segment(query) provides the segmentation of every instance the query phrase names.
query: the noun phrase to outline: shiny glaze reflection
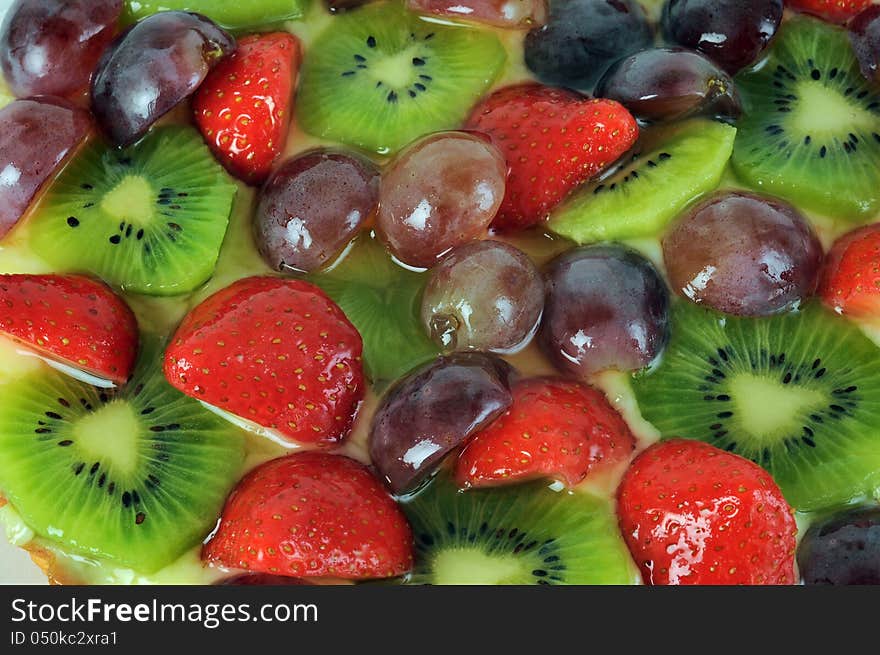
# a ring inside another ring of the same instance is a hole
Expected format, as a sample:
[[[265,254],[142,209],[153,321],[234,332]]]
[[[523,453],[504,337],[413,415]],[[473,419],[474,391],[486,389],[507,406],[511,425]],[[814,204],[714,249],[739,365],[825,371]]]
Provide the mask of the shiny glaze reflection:
[[[405,377],[387,392],[374,416],[369,437],[370,460],[395,493],[407,492],[438,466],[445,455],[458,446],[469,436],[489,424],[510,406],[512,399],[509,387],[512,368],[501,359],[483,353],[459,353],[446,357],[442,357]]]
[[[808,221],[792,206],[778,199],[742,192],[719,192],[700,203],[685,214],[663,239],[664,258],[670,282],[675,291],[691,300],[730,314],[753,316],[769,315],[792,307],[815,292],[822,259],[822,247]]]
[[[647,121],[668,121],[681,119],[701,113],[734,119],[741,113],[740,99],[730,76],[701,54],[682,48],[656,48],[643,51],[620,61],[605,74],[596,87],[596,96],[619,101],[638,118]]]
[[[235,47],[234,39],[206,17],[185,12],[170,11],[153,15],[138,23],[114,42],[101,58],[92,83],[93,113],[108,137],[118,146],[129,145],[143,135],[153,123],[196,90],[212,67]]]
[[[463,132],[440,132],[420,139],[402,152],[384,173],[380,191],[380,206],[377,218],[378,233],[385,244],[398,260],[412,267],[430,267],[443,255],[456,246],[484,236],[503,199],[506,186],[507,166],[501,153],[487,140],[475,134]]]
[[[648,365],[659,355],[669,339],[668,311],[669,295],[665,284],[651,263],[635,251],[617,245],[578,247],[553,260],[545,270],[546,298],[544,315],[539,333],[539,344],[558,369],[585,377],[608,368],[625,371],[640,369]]]

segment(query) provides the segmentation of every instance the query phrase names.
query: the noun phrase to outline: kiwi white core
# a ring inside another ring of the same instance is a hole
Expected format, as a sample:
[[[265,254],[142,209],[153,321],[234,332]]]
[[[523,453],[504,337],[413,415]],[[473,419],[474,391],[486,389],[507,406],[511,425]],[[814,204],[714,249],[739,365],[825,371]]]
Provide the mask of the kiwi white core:
[[[392,56],[387,56],[375,61],[369,70],[376,82],[380,81],[393,88],[403,88],[409,86],[413,81],[413,59],[419,56],[420,51],[417,46],[412,46]]]
[[[432,569],[434,579],[442,584],[461,585],[490,585],[509,584],[523,578],[522,561],[513,556],[490,555],[478,548],[443,548],[434,557]]]
[[[114,401],[87,415],[78,420],[73,429],[74,439],[79,450],[89,459],[102,460],[109,463],[118,474],[126,475],[134,473],[138,462],[137,436],[142,429],[131,406],[125,401]]]
[[[153,214],[151,207],[155,198],[155,194],[150,184],[142,176],[128,175],[119,182],[112,190],[105,194],[101,202],[101,208],[107,215],[117,219],[143,226],[149,222]]]
[[[792,428],[802,417],[806,417],[810,412],[823,407],[826,399],[820,391],[795,385],[781,386],[777,380],[747,373],[738,373],[730,382],[730,392],[737,409],[736,415],[739,423],[745,432],[755,437],[757,444],[765,443],[766,438],[777,436],[782,439],[788,436]]]
[[[808,134],[814,137],[827,135],[831,136],[845,134],[856,128],[871,130],[875,129],[876,115],[852,104],[836,90],[830,89],[819,82],[805,81],[797,85],[798,102],[792,117],[793,131],[798,134]]]

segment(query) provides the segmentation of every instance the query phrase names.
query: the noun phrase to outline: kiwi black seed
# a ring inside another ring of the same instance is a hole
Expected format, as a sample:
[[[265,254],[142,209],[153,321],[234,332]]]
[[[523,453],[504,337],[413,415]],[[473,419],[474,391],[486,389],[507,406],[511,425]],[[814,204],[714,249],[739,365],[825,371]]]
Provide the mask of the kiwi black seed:
[[[754,68],[737,76],[736,82],[742,96],[744,108],[732,159],[735,171],[743,181],[756,188],[785,198],[799,206],[838,218],[861,219],[874,215],[880,208],[880,90],[863,78],[845,30],[811,18],[799,18],[785,23],[766,59]]]
[[[554,490],[544,481],[489,489],[459,490],[444,472],[403,506],[413,528],[416,550],[415,567],[407,581],[412,584],[632,584],[635,578],[629,555],[621,539],[611,504],[588,494]]]
[[[681,300],[673,310],[672,339],[658,368],[635,377],[633,386],[642,415],[667,438],[680,437],[702,440],[755,461],[773,475],[791,505],[801,510],[815,510],[846,503],[872,493],[880,484],[880,349],[855,326],[816,303],[798,312],[764,318],[729,317]]]
[[[156,129],[140,143],[125,150],[116,150],[95,139],[78,153],[48,190],[35,211],[29,237],[34,251],[59,270],[91,272],[128,291],[152,295],[174,295],[192,291],[212,275],[225,234],[236,188],[193,129],[177,125]]]
[[[390,154],[425,133],[459,127],[467,112],[500,74],[506,59],[505,50],[496,36],[489,32],[462,26],[453,27],[423,20],[392,2],[384,2],[353,10],[335,18],[312,46],[304,63],[297,101],[297,120],[305,130],[320,137],[353,145],[382,154]]]
[[[630,161],[609,177],[581,187],[551,215],[549,226],[554,231],[581,244],[655,235],[694,198],[717,187],[731,154],[736,130],[725,124],[699,119],[684,124],[679,132],[669,139],[661,139],[656,145],[634,152]]]
[[[0,395],[0,490],[27,525],[40,536],[84,556],[102,559],[147,575],[171,563],[204,538],[215,525],[227,494],[240,475],[243,464],[243,439],[237,429],[171,387],[161,372],[161,341],[148,337],[131,382],[120,390],[98,389],[47,367],[7,386]]]

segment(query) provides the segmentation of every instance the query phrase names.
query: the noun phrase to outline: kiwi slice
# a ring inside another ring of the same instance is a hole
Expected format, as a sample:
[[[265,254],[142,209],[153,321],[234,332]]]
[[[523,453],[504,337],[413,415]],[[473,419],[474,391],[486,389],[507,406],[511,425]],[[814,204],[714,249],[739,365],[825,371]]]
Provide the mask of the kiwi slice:
[[[786,22],[764,61],[755,68],[737,76],[736,82],[743,99],[744,114],[740,122],[732,160],[735,172],[746,184],[782,197],[801,207],[845,219],[868,218],[880,209],[880,91],[863,78],[845,31],[814,19],[802,18]]]
[[[481,584],[485,585],[566,584],[633,584],[635,577],[629,554],[621,538],[612,507],[607,501],[582,493],[554,491],[545,481],[494,488],[459,491],[447,475],[441,474],[413,499],[402,505],[414,532],[416,554],[414,569],[407,582],[414,584]]]
[[[237,188],[210,153],[198,133],[190,127],[170,126],[155,130],[139,143],[120,152],[95,139],[75,156],[42,198],[30,223],[30,239],[33,250],[60,271],[89,271],[129,292],[162,296],[188,293],[203,283],[212,275],[223,241]]]
[[[857,327],[815,303],[798,312],[764,318],[734,318],[682,301],[673,310],[672,339],[658,368],[636,377],[632,383],[642,415],[665,436],[702,440],[750,459],[770,471],[791,505],[801,510],[815,510],[844,503],[880,488],[880,350]]]
[[[243,439],[233,427],[166,383],[160,366],[162,352],[160,340],[147,338],[132,381],[119,392],[96,388],[45,367],[4,388],[0,397],[0,490],[31,529],[44,538],[76,552],[149,574],[171,563],[202,540],[215,525],[227,495],[243,469]]]
[[[459,127],[469,110],[498,76],[506,60],[506,51],[493,33],[463,26],[451,26],[425,21],[405,11],[397,3],[382,3],[367,6],[334,18],[327,30],[320,34],[309,50],[303,66],[297,101],[297,117],[302,128],[314,135],[384,154],[393,152],[425,133]]]
[[[412,528],[415,541],[415,565],[406,582],[413,584],[462,585],[617,585],[634,584],[637,575],[620,534],[611,504],[595,496],[566,490],[556,491],[545,482],[534,482],[487,489],[460,490],[446,473],[441,473],[416,495],[402,505]]]
[[[341,308],[362,336],[365,371],[375,387],[395,380],[414,367],[435,357],[440,351],[425,334],[419,318],[421,293],[427,280],[426,274],[409,271],[395,263],[375,236],[365,234],[357,239],[351,251],[330,271],[315,275],[309,279],[324,290]]]
[[[726,124],[705,120],[697,120],[689,123],[674,137],[655,146],[636,152],[630,162],[610,177],[581,187],[551,215],[549,226],[554,232],[583,244],[602,241],[654,236],[695,198],[718,187],[732,150],[736,129]]]
[[[239,0],[127,0],[125,8],[125,23],[132,23],[156,12],[167,10],[183,10],[203,14],[225,28],[234,29],[263,26],[302,17],[307,5],[306,0],[247,0],[243,2]]]

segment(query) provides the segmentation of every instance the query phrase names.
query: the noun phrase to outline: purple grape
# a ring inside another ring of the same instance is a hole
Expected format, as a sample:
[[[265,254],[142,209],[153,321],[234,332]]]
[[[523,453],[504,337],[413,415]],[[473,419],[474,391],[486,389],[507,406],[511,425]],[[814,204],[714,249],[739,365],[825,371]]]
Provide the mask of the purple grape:
[[[849,24],[849,35],[863,75],[872,82],[880,82],[880,5],[873,4],[855,16]]]
[[[543,284],[539,272],[527,255],[512,246],[496,241],[481,241],[462,246],[454,250],[433,268],[423,294],[421,312],[422,320],[430,337],[445,350],[485,350],[499,352],[509,352],[520,349],[531,336],[539,321],[543,307]]]
[[[694,206],[675,224],[663,240],[664,258],[670,283],[675,291],[691,299],[725,313],[752,316],[763,316],[786,310],[815,292],[822,260],[822,248],[808,221],[792,206],[780,200],[742,192],[720,192]]]
[[[740,100],[732,78],[701,54],[682,48],[676,47],[648,49],[623,59],[609,69],[596,86],[595,96],[619,101],[637,118],[647,121],[672,121],[703,113],[734,120],[741,113]]]
[[[409,491],[436,469],[447,454],[503,413],[513,401],[508,387],[513,371],[503,360],[481,353],[458,353],[437,360],[409,374],[387,392],[373,418],[369,440],[369,450],[372,463],[395,494]]]
[[[129,145],[143,136],[152,124],[196,90],[212,67],[235,48],[234,39],[209,19],[198,14],[176,11],[166,11],[149,16],[115,40],[100,59],[91,87],[93,111],[99,124],[113,143],[119,146]]]
[[[799,546],[797,557],[799,569],[805,585],[880,585],[880,507],[874,506],[846,511],[842,514],[834,515],[811,526],[805,534]]]
[[[549,18],[545,25],[532,30],[527,34],[524,45],[525,63],[541,82],[584,90],[589,90],[612,63],[620,58],[648,47],[653,43],[653,31],[642,8],[636,0],[554,0],[550,5]]]
[[[663,30],[667,39],[680,45],[700,51],[732,75],[756,61],[759,55],[767,46],[779,27],[783,14],[783,0],[668,0],[664,7],[662,22]]]
[[[308,152],[283,163],[264,186],[254,221],[254,229],[257,245],[266,263],[274,269],[283,272],[312,272],[329,265],[357,234],[363,224],[375,214],[379,196],[379,172],[375,165],[361,157],[336,151],[322,149]]]
[[[10,89],[16,96],[50,95],[67,96],[87,87],[99,57],[115,35],[123,5],[122,0],[17,0],[7,12],[0,35],[0,66]]]
[[[627,371],[644,368],[653,362],[669,340],[669,294],[664,282],[651,263],[635,251],[614,244],[574,248],[551,261],[545,273],[546,295],[544,315],[539,333],[539,342],[543,350],[558,369],[583,377],[608,369]]]
[[[26,100],[17,100],[0,110],[0,238],[6,235],[26,212],[37,192],[56,170],[64,159],[85,139],[92,129],[92,122],[87,112],[64,100],[50,97],[38,97]]]

